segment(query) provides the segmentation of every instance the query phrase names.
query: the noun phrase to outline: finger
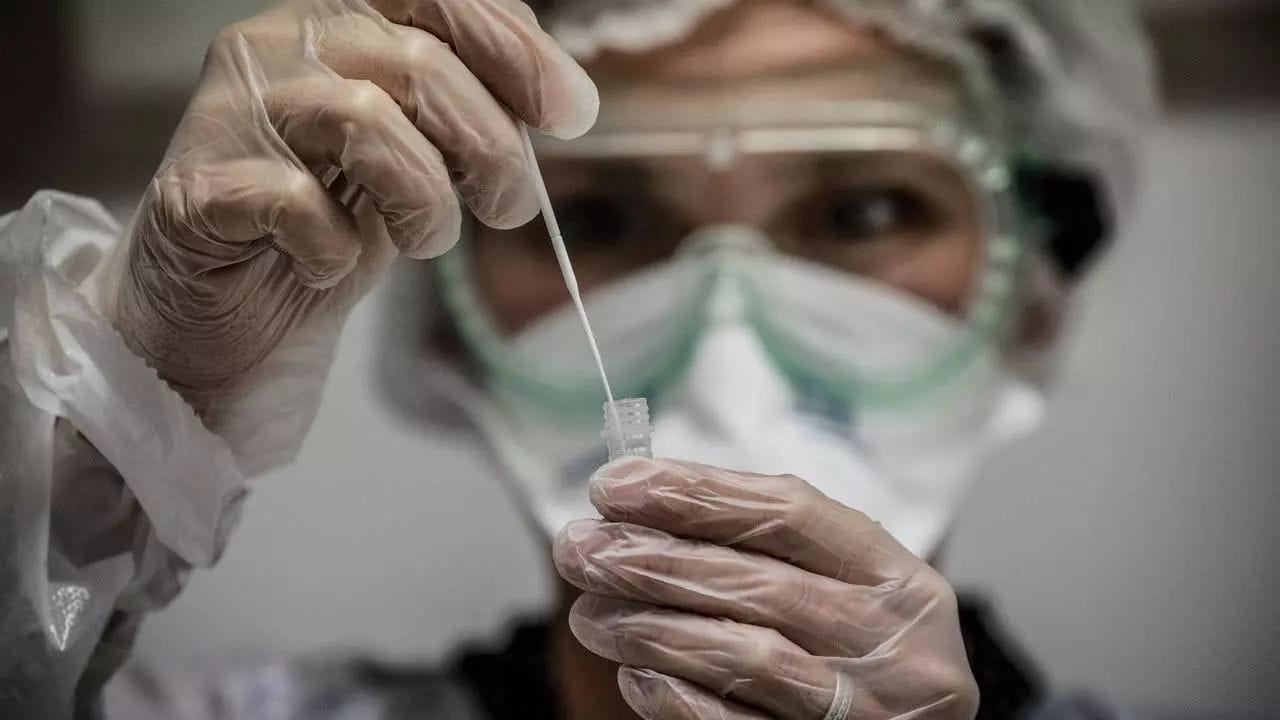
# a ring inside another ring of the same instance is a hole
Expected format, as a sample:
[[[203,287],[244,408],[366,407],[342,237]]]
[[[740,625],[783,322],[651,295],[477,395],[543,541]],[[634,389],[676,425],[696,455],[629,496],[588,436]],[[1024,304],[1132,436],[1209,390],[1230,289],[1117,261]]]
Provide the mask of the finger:
[[[921,563],[877,523],[857,511],[835,502],[795,476],[771,476],[738,472],[688,462],[626,458],[599,469],[590,482],[591,501],[606,519],[654,527],[676,535],[763,553],[787,561],[812,572],[853,584],[872,585],[899,582]]]
[[[538,209],[528,162],[525,158],[518,126],[506,110],[442,40],[421,30],[386,23],[386,32],[372,38],[363,32],[337,30],[328,36],[319,58],[336,73],[347,78],[368,80],[378,85],[399,104],[403,112],[444,156],[453,181],[481,222],[500,228],[520,227],[533,218]]]
[[[568,524],[557,536],[552,554],[558,571],[569,583],[590,594],[663,606],[774,629],[814,655],[860,656],[882,645],[937,599],[932,593],[851,585],[812,573],[773,558],[698,541],[680,539],[665,532],[635,525],[586,520]]]
[[[618,684],[625,701],[643,720],[771,720],[767,715],[720,697],[701,687],[680,679],[651,670],[624,666],[618,670]]]
[[[425,30],[445,42],[499,100],[530,126],[565,140],[582,135],[594,124],[599,107],[598,92],[585,71],[540,28],[527,6],[514,0],[473,0],[466,2],[443,0],[369,0],[369,4],[391,21]]]
[[[779,718],[812,720],[823,717],[835,694],[836,676],[823,659],[810,655],[772,629],[674,611],[643,604],[585,595],[576,601],[569,614],[570,627],[576,638],[590,651],[620,664],[647,668],[697,684],[722,697],[767,712]]]
[[[182,268],[174,269],[188,277],[246,260],[246,245],[266,238],[290,256],[294,273],[303,284],[321,289],[334,286],[354,268],[362,250],[357,229],[352,216],[339,206],[311,173],[282,160],[244,159],[174,168],[155,179],[162,235],[189,245]]]
[[[447,251],[458,239],[462,217],[442,156],[401,112],[399,106],[385,92],[369,81],[317,77],[279,84],[268,91],[263,101],[275,129],[303,164],[310,166],[328,164],[342,168],[348,181],[364,188],[386,224],[389,236],[401,252],[415,258],[433,257]]]

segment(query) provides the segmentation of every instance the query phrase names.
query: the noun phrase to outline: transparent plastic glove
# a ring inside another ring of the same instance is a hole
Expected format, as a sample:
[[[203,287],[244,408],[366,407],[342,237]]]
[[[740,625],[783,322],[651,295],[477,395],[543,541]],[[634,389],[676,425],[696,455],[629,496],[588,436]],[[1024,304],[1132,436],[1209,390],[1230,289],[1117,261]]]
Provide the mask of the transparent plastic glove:
[[[288,0],[271,10],[223,30],[210,47],[198,89],[141,204],[124,260],[114,322],[131,346],[208,419],[237,398],[267,358],[304,324],[335,337],[346,313],[395,255],[429,258],[450,249],[459,234],[460,210],[454,187],[480,220],[500,228],[528,222],[538,210],[516,121],[564,138],[583,133],[594,121],[599,99],[585,72],[538,27],[529,8],[515,0]],[[327,371],[327,355],[321,367],[288,368],[299,375]]]
[[[847,718],[929,717],[968,720],[977,712],[977,688],[967,663],[952,588],[938,573],[906,550],[871,519],[831,500],[796,477],[755,475],[677,461],[627,458],[603,467],[591,480],[591,498],[605,520],[572,522],[556,538],[553,556],[563,578],[584,591],[568,617],[573,633],[586,648],[621,665],[617,679],[627,703],[645,720],[726,719],[840,720]]]

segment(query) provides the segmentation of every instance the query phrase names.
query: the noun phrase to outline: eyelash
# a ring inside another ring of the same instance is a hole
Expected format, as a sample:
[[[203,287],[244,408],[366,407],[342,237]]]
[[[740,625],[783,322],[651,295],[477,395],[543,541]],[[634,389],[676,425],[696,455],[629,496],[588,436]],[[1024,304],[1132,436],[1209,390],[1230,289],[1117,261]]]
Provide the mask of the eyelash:
[[[878,185],[854,184],[824,188],[794,199],[783,207],[765,229],[782,241],[811,243],[821,241],[855,247],[864,243],[925,236],[946,225],[953,213],[936,194],[907,183]],[[692,229],[692,223],[673,206],[642,190],[622,196],[602,190],[587,190],[557,199],[559,217],[568,242],[579,245],[584,250],[616,250],[632,246],[677,240]],[[889,213],[879,218],[870,215],[878,209]]]
[[[893,239],[906,235],[926,234],[945,222],[944,211],[934,199],[918,189],[904,186],[862,187],[852,186],[828,190],[800,200],[783,213],[783,227],[807,236],[807,240],[837,240],[848,245]],[[876,210],[890,213],[889,217],[875,218],[867,215]],[[876,227],[877,220],[884,227]]]

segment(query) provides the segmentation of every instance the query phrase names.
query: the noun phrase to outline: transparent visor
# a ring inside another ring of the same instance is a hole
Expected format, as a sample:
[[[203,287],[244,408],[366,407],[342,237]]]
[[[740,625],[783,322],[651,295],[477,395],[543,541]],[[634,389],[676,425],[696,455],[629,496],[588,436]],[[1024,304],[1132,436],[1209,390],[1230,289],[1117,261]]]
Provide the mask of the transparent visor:
[[[861,410],[915,407],[990,359],[1017,306],[1023,249],[1006,156],[999,144],[953,120],[930,118],[890,104],[862,103],[858,122],[817,123],[807,126],[758,124],[768,113],[754,113],[757,126],[595,131],[576,141],[542,143],[538,153],[616,395],[657,399],[682,378],[707,330],[727,316],[752,326],[772,362],[806,397]],[[438,262],[443,298],[466,345],[483,366],[490,387],[561,417],[597,423],[602,395],[581,330],[570,310],[554,255],[539,220],[505,232],[474,226],[457,248]]]

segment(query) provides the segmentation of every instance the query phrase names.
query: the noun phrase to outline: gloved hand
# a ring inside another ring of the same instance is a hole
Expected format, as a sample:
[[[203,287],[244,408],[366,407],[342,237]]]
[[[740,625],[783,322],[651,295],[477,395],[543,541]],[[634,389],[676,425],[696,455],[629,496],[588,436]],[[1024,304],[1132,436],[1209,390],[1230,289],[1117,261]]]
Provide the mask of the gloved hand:
[[[571,609],[569,623],[577,639],[588,649],[621,665],[617,679],[627,703],[645,720],[730,719],[834,720],[909,716],[969,720],[976,713],[978,693],[966,659],[953,590],[939,574],[896,542],[882,527],[858,512],[834,502],[798,478],[740,473],[689,463],[628,458],[603,467],[591,481],[591,499],[605,520],[571,522],[555,540],[554,557],[561,576],[584,592]]]
[[[427,259],[451,248],[460,232],[460,211],[453,186],[480,220],[495,227],[519,226],[538,211],[516,120],[562,138],[584,133],[594,121],[599,99],[586,73],[539,28],[529,8],[516,0],[288,0],[273,9],[223,30],[210,47],[198,89],[143,200],[132,230],[113,320],[130,345],[205,417],[234,399],[263,361],[303,323],[326,320],[336,333],[345,315],[396,253]],[[341,203],[343,188],[358,190],[356,202]]]

